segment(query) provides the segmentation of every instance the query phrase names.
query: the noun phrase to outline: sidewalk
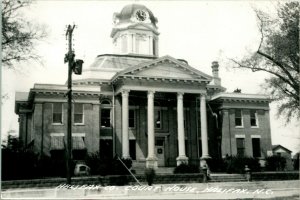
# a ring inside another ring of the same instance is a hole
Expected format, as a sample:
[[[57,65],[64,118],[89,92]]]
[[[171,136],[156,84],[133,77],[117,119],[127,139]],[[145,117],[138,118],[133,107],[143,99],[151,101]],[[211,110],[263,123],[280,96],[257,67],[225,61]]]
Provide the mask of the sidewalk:
[[[195,198],[200,199],[237,199],[235,198],[251,199],[256,198],[265,199],[277,197],[289,197],[289,199],[299,199],[299,180],[294,180],[292,181],[270,181],[248,182],[199,183],[183,184],[159,184],[151,186],[144,185],[140,186],[136,185],[124,186],[110,186],[104,187],[93,185],[95,186],[76,186],[74,185],[72,189],[66,189],[66,185],[59,188],[35,189],[36,188],[28,189],[10,189],[2,192],[1,195],[2,199],[21,198],[26,198],[30,199],[35,198],[42,199],[65,198],[80,199],[84,198],[95,199],[115,199],[113,198],[122,199],[187,199]]]

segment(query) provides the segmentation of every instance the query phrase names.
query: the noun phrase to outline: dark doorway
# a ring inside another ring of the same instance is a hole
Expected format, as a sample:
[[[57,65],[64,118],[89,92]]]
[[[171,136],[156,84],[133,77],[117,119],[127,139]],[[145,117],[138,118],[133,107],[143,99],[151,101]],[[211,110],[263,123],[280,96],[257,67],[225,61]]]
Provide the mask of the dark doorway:
[[[111,139],[100,139],[100,157],[103,159],[109,159],[113,158],[113,143]]]

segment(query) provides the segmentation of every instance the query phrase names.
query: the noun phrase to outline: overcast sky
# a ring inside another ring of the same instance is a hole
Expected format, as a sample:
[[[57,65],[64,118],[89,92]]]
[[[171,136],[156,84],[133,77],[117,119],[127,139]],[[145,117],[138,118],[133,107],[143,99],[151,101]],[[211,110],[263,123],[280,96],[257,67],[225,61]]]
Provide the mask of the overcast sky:
[[[191,66],[211,75],[211,62],[217,60],[220,65],[220,75],[222,79],[222,84],[230,93],[238,87],[245,93],[266,93],[260,86],[269,75],[262,72],[255,72],[236,70],[232,69],[232,65],[227,58],[242,58],[250,51],[255,51],[259,45],[260,37],[257,27],[257,23],[253,7],[259,8],[270,12],[274,11],[275,3],[270,1],[142,1],[76,1],[68,0],[60,1],[40,0],[33,4],[28,10],[24,11],[24,17],[35,23],[46,24],[49,36],[46,40],[38,45],[37,49],[44,61],[43,67],[35,63],[21,64],[22,72],[3,70],[2,75],[2,93],[9,93],[9,98],[2,105],[2,139],[6,137],[7,130],[18,130],[18,118],[14,113],[14,91],[23,91],[28,92],[34,83],[49,83],[64,84],[67,79],[67,64],[63,63],[64,56],[67,51],[67,42],[65,36],[66,25],[75,23],[77,27],[74,31],[74,46],[76,57],[85,60],[84,67],[88,67],[98,54],[112,53],[112,42],[110,35],[113,24],[113,12],[120,12],[125,5],[135,3],[142,4],[148,7],[158,19],[159,37],[159,56],[169,55],[173,57],[187,60]],[[300,150],[299,127],[295,122],[285,127],[282,120],[275,118],[276,105],[271,103],[271,127],[273,144],[281,144],[294,152]]]

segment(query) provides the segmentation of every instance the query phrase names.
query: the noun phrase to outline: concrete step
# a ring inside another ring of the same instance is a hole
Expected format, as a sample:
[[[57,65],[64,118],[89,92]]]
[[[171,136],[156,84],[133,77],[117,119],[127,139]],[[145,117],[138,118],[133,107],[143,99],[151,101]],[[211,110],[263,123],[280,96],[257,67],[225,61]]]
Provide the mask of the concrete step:
[[[210,180],[208,181],[213,182],[236,182],[247,181],[246,177],[242,174],[211,174],[210,176]]]
[[[175,167],[158,167],[157,171],[156,169],[156,174],[173,174],[174,168]]]
[[[173,174],[174,168],[175,167],[158,167],[158,169],[156,169],[155,173],[158,174]],[[135,174],[140,175],[144,175],[145,171],[145,166],[142,167],[138,166],[140,167],[134,166],[136,167],[132,167],[132,171],[133,170]]]

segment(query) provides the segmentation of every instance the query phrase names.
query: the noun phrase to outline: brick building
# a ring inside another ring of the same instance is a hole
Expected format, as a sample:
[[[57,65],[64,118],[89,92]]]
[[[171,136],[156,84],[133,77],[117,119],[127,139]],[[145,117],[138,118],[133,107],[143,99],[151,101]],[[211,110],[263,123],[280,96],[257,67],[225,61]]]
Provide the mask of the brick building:
[[[269,112],[269,100],[267,96],[255,94],[231,93],[226,93],[218,73],[219,69],[219,62],[212,62],[212,77],[190,66],[187,61],[169,56],[159,56],[159,34],[157,26],[157,19],[151,11],[143,5],[133,4],[124,7],[121,12],[114,14],[114,27],[111,33],[116,54],[106,54],[97,56],[94,62],[89,67],[85,67],[82,75],[73,80],[73,94],[72,137],[73,159],[80,160],[88,153],[99,151],[102,157],[113,157],[116,153],[124,158],[130,158],[136,163],[143,163],[147,166],[171,167],[183,162],[197,164],[209,157],[222,157],[239,154],[263,159],[272,148],[271,143]],[[67,100],[65,96],[67,89],[67,85],[41,84],[37,84],[27,93],[16,93],[15,111],[19,116],[19,134],[24,144],[32,146],[36,152],[50,156],[60,156],[64,153],[67,128]]]

